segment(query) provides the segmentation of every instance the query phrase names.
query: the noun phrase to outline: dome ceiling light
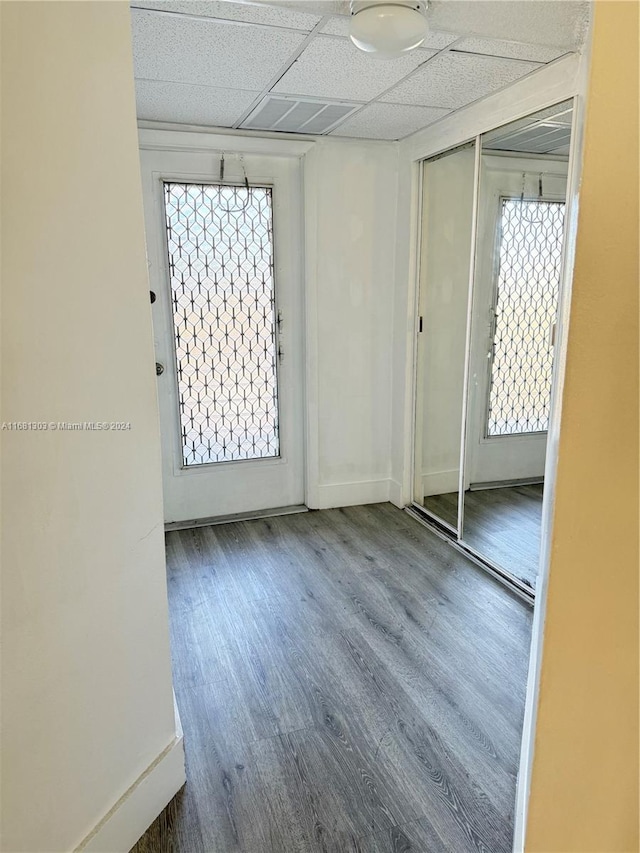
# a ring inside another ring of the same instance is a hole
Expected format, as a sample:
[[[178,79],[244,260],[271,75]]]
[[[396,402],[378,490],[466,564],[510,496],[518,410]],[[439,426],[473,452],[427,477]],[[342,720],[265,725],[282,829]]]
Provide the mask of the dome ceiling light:
[[[427,23],[425,15],[426,3],[407,0],[393,0],[386,2],[378,0],[351,0],[350,37],[353,44],[361,50],[376,58],[387,59],[397,58],[420,46],[424,40],[427,32]]]

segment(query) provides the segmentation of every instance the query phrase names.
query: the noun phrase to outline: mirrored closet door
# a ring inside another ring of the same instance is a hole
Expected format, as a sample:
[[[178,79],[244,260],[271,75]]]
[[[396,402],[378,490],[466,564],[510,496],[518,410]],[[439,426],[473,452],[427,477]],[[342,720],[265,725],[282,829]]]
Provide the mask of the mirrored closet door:
[[[461,444],[465,373],[465,358],[473,228],[476,144],[472,142],[423,163],[422,182],[422,225],[418,311],[419,315],[417,344],[414,473],[413,501],[428,511],[431,518],[453,532],[458,532]]]
[[[570,100],[482,135],[477,142],[423,163],[418,339],[416,366],[414,505],[469,552],[524,593],[534,593],[538,571],[547,433],[551,405],[557,316],[561,298],[568,166],[574,104]],[[475,143],[481,146],[476,159]]]

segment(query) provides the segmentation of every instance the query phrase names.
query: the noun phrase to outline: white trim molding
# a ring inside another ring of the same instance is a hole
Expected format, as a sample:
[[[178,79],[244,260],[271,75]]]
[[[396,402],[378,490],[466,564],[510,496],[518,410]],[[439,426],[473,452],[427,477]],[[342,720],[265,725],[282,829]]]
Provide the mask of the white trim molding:
[[[237,153],[297,157],[302,158],[315,144],[316,140],[298,136],[294,138],[286,134],[256,136],[245,132],[231,130],[227,128],[208,128],[191,126],[165,125],[152,126],[139,124],[138,133],[140,150],[186,151],[196,153],[217,153],[228,150]]]
[[[542,532],[539,571],[533,620],[527,685],[514,818],[514,853],[525,853],[528,807],[533,766],[536,727],[551,554],[551,542],[554,511],[561,415],[570,321],[570,307],[578,222],[579,195],[584,147],[584,129],[590,56],[591,28],[579,72],[574,109],[566,207],[567,225],[562,264],[564,269],[554,357],[551,411],[547,440],[544,495],[542,509]]]
[[[128,853],[156,818],[186,782],[183,734],[180,726],[174,738],[130,787],[75,849],[73,853]]]
[[[423,472],[422,481],[423,497],[434,495],[440,495],[458,491],[460,471],[458,467],[450,470]]]
[[[381,479],[380,480],[360,481],[319,485],[318,490],[318,509],[325,509],[366,504],[388,502],[390,497],[390,479]]]
[[[318,148],[306,155],[303,161],[303,186],[304,246],[304,335],[305,371],[304,380],[305,402],[305,492],[307,506],[311,509],[320,509],[319,482],[320,467],[319,456],[319,412],[320,408],[319,393],[319,348],[317,315],[318,317],[318,277],[317,273],[318,255],[318,187],[319,181],[318,158]]]
[[[394,479],[389,479],[389,501],[395,506],[401,509],[405,507],[405,503],[403,499],[403,488],[401,483]]]

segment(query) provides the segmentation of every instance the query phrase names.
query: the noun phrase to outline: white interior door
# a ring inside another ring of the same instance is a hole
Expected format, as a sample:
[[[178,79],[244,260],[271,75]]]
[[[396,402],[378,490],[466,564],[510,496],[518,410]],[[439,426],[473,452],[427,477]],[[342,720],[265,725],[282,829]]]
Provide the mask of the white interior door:
[[[544,478],[547,428],[551,390],[554,327],[560,278],[567,164],[560,160],[484,156],[480,189],[471,346],[465,469],[465,486]]]
[[[238,156],[226,151],[223,175],[219,156],[209,153],[142,150],[141,157],[150,279],[156,298],[152,305],[157,366],[162,442],[165,522],[179,522],[304,504],[303,425],[302,256],[302,213],[300,164],[297,158],[251,155]]]

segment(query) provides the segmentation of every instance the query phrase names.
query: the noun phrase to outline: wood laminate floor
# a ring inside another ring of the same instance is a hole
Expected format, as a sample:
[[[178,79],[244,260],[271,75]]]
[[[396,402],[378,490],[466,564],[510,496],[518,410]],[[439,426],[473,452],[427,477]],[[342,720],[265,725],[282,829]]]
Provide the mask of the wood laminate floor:
[[[505,569],[531,587],[535,589],[538,572],[541,536],[543,485],[537,484],[465,492],[464,521],[464,541],[495,564]]]
[[[167,537],[169,597],[175,686],[185,737],[188,783],[136,845],[133,853],[409,853],[510,852],[531,620],[531,609],[426,528],[389,503],[272,518],[169,533]]]
[[[435,495],[425,496],[422,503],[425,508],[456,529],[458,525],[458,492]]]
[[[541,535],[542,483],[509,487],[475,490],[465,492],[463,540],[491,562],[509,572],[535,589],[538,569]],[[457,527],[457,493],[440,495],[425,497],[424,506],[436,515]]]

